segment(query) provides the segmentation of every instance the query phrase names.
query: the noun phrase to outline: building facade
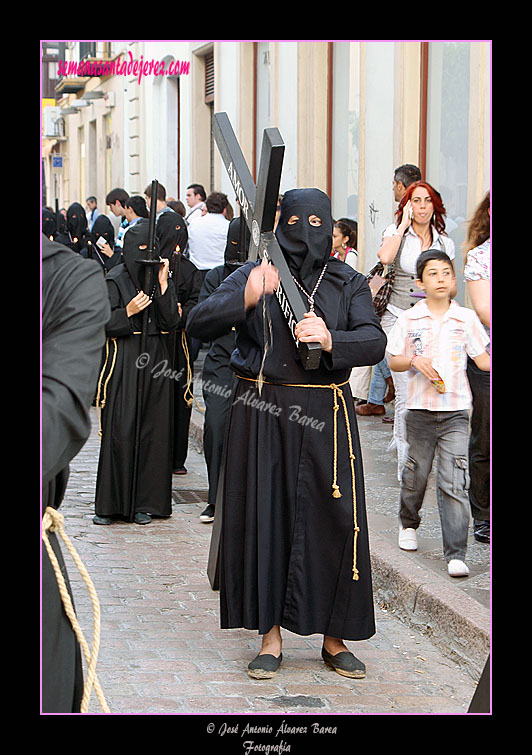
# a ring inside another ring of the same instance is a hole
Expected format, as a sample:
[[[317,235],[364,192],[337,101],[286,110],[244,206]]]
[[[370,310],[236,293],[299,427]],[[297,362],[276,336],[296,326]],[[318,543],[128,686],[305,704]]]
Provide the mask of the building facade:
[[[56,197],[61,207],[96,195],[100,212],[105,209],[105,195],[119,185],[131,194],[141,194],[154,177],[166,187],[168,196],[184,201],[187,185],[201,182],[207,191],[224,190],[236,210],[235,196],[212,136],[213,113],[227,112],[254,178],[257,172],[263,129],[277,125],[286,145],[281,190],[314,185],[330,195],[334,217],[350,217],[358,222],[359,269],[365,273],[374,265],[383,229],[393,220],[396,207],[392,190],[393,169],[404,163],[419,164],[424,178],[441,192],[447,211],[447,231],[456,244],[458,274],[463,267],[462,245],[466,223],[490,185],[491,155],[491,41],[188,41],[89,42],[43,42],[43,132],[42,149],[43,203],[53,206]],[[458,299],[463,303],[464,291],[459,277]]]

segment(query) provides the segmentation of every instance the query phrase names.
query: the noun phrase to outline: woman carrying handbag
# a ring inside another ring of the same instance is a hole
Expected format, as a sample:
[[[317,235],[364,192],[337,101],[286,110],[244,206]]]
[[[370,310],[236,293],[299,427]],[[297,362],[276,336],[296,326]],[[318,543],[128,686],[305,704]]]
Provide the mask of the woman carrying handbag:
[[[455,256],[454,242],[445,235],[445,209],[440,193],[425,181],[416,181],[409,186],[402,197],[396,213],[397,222],[388,226],[384,232],[382,244],[378,252],[378,258],[383,265],[393,266],[393,276],[385,309],[381,319],[382,328],[387,335],[401,312],[416,304],[419,299],[419,290],[415,284],[417,258],[424,251],[434,248],[441,249],[453,260]],[[405,421],[408,372],[399,373],[391,371],[395,389],[395,408],[393,438],[389,450],[395,447],[398,461],[398,480],[400,481],[408,450]],[[452,299],[456,293],[456,288],[452,293]]]

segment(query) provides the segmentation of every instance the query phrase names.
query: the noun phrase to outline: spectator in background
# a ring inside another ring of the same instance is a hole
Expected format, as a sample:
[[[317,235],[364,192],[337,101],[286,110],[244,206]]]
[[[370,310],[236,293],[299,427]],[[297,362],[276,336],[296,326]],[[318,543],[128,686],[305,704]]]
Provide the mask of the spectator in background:
[[[204,188],[201,184],[193,183],[187,187],[186,194],[186,202],[189,208],[190,208],[188,214],[184,217],[188,224],[194,222],[202,216],[202,209],[204,208],[204,204],[206,200],[206,193]]]
[[[382,422],[394,423],[393,417],[386,416],[386,410],[384,404],[391,402],[395,397],[395,386],[385,357],[380,363],[373,368],[373,373],[367,396],[367,401],[360,401],[355,410],[359,416],[382,416]],[[414,164],[405,164],[396,168],[394,172],[392,186],[395,201],[400,202],[407,189],[413,182],[421,180],[421,170]],[[387,333],[387,323],[385,322],[382,326]],[[360,373],[360,381],[364,373]],[[357,388],[352,383],[352,389]],[[392,444],[396,443],[392,439]]]
[[[110,207],[112,214],[116,217],[120,218],[120,223],[115,241],[115,247],[121,250],[123,243],[123,236],[128,224],[128,221],[125,214],[125,201],[129,198],[129,194],[122,188],[114,188],[106,197],[106,204]]]
[[[422,180],[421,170],[416,165],[410,164],[404,164],[395,169],[392,186],[394,194],[394,198],[396,202],[400,202],[407,188],[414,182]]]
[[[125,230],[124,233],[126,232],[140,220],[149,218],[149,211],[144,197],[138,195],[127,198],[125,205],[125,216],[128,222],[128,225]]]
[[[333,238],[331,255],[337,258],[356,269],[358,254],[355,247],[357,235],[355,229],[344,220],[342,219],[336,221],[333,227]]]
[[[224,263],[224,258],[229,221],[226,216],[226,211],[229,203],[226,195],[220,192],[212,192],[206,200],[207,213],[202,217],[189,226],[189,258],[201,272],[204,277],[208,270]]]
[[[467,375],[472,393],[472,407],[469,447],[470,482],[469,497],[473,522],[474,537],[479,542],[490,543],[490,373],[480,370],[473,360],[468,358]],[[466,260],[464,275],[467,291],[472,305],[489,337],[490,333],[490,194],[489,191],[478,206],[469,225],[468,234],[465,244]]]
[[[157,211],[156,220],[158,221],[161,215],[166,212],[172,212],[172,209],[168,205],[166,201],[166,189],[162,184],[158,183],[156,203],[156,213]],[[151,182],[144,191],[146,198],[146,203],[149,211],[151,209],[151,203],[152,199],[151,194]]]
[[[417,304],[419,291],[415,283],[416,277],[416,262],[421,252],[435,249],[445,252],[452,261],[455,256],[454,242],[445,234],[445,207],[438,191],[426,182],[418,181],[409,186],[400,201],[396,215],[397,221],[386,228],[378,254],[380,260],[384,265],[394,263],[395,276],[391,294],[386,311],[380,320],[385,333],[389,333],[399,315]],[[393,439],[397,453],[398,469],[398,478],[400,482],[408,448],[405,422],[406,402],[408,390],[408,376],[403,372],[398,374],[391,368],[395,391],[395,406]],[[453,290],[452,297],[457,293]]]
[[[95,221],[98,216],[97,202],[97,198],[95,196],[91,196],[86,199],[87,213],[87,219],[88,223],[89,231],[91,231]]]
[[[416,286],[425,291],[426,298],[403,310],[397,318],[388,338],[387,351],[390,367],[393,371],[406,373],[407,379],[406,421],[408,450],[401,481],[399,548],[412,551],[417,549],[417,529],[420,523],[420,513],[434,456],[438,455],[437,495],[444,551],[449,575],[453,577],[468,576],[469,570],[465,562],[469,521],[468,478],[467,452],[471,395],[466,375],[467,357],[471,358],[480,370],[490,371],[490,355],[485,351],[489,340],[475,312],[459,305],[452,299],[457,288],[452,260],[440,249],[430,248],[418,257],[416,265]]]
[[[168,200],[167,205],[175,212],[185,218],[186,214],[186,209],[184,205],[181,201],[177,200]]]

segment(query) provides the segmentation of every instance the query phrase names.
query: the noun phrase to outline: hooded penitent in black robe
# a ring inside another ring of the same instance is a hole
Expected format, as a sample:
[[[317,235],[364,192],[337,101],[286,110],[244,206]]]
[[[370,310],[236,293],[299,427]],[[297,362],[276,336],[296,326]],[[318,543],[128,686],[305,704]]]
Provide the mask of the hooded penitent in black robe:
[[[80,203],[74,202],[68,207],[67,211],[66,228],[69,235],[69,241],[67,245],[74,251],[79,253],[86,248],[87,244],[91,237],[90,233],[88,229],[88,224],[85,211]]]
[[[315,313],[323,318],[332,335],[332,353],[322,353],[319,369],[306,371],[301,363],[291,334],[275,294],[266,296],[271,322],[273,348],[265,360],[263,390],[259,397],[255,380],[259,374],[263,351],[263,304],[245,311],[244,291],[248,276],[256,263],[248,262],[226,279],[213,294],[189,313],[190,334],[208,341],[233,325],[237,327],[236,347],[230,363],[238,377],[232,400],[227,439],[220,549],[221,628],[246,627],[266,634],[275,624],[302,635],[318,633],[349,640],[368,639],[375,631],[362,460],[353,401],[348,382],[351,367],[377,364],[384,356],[386,338],[374,309],[366,277],[336,259],[329,259],[333,227],[329,198],[317,189],[291,190],[284,195],[276,235],[293,275],[310,294],[326,262],[328,266],[315,296]],[[286,384],[324,386],[341,385],[342,395],[330,387],[290,387]],[[352,469],[345,411],[347,415],[354,459]],[[319,227],[307,223],[312,213],[323,220]],[[335,396],[338,404],[336,433],[333,420]],[[342,497],[333,497],[333,484],[337,484]],[[287,220],[295,214],[300,220],[291,226]],[[353,506],[353,472],[356,495]],[[355,544],[355,511],[357,535]]]
[[[203,433],[203,446],[209,481],[208,504],[215,505],[223,452],[224,439],[231,401],[234,374],[230,366],[230,359],[235,347],[236,327],[230,326],[227,331],[212,341],[208,352],[205,356],[202,375],[202,389],[205,406]],[[199,298],[200,303],[209,297],[227,277],[240,267],[247,254],[250,232],[243,220],[245,238],[241,241],[241,218],[237,217],[230,222],[223,264],[208,271],[204,279]]]
[[[162,213],[157,222],[156,232],[159,243],[160,256],[170,259],[170,270],[178,301],[182,309],[182,315],[179,328],[171,335],[170,348],[174,373],[174,406],[173,471],[184,467],[188,452],[188,443],[192,404],[193,363],[191,357],[191,344],[186,329],[187,316],[198,300],[202,280],[201,274],[195,265],[183,255],[188,239],[188,232],[184,218],[174,211]]]
[[[97,404],[101,409],[101,445],[97,476],[95,508],[97,516],[131,518],[136,512],[166,517],[171,515],[173,382],[167,373],[169,358],[168,333],[180,325],[175,290],[170,281],[163,295],[158,284],[158,267],[154,269],[152,292],[146,292],[153,297],[149,309],[148,333],[145,354],[140,354],[143,313],[127,317],[126,306],[143,288],[145,266],[135,262],[147,254],[140,246],[148,244],[149,221],[141,220],[129,229],[124,237],[123,252],[124,261],[110,270],[106,278],[112,314],[107,327],[106,359],[98,381]],[[137,408],[137,382],[140,369],[144,371],[137,491],[136,498],[132,502],[136,412]]]
[[[55,238],[57,231],[57,223],[55,213],[50,210],[46,208],[42,208],[42,233],[51,241],[55,240]]]
[[[117,249],[110,258],[100,250],[97,244],[98,238],[103,237],[112,250],[114,246],[115,234],[114,228],[108,217],[104,215],[98,215],[94,223],[85,248],[80,251],[81,255],[87,258],[96,260],[102,267],[105,274],[113,267],[121,261],[121,249]]]
[[[84,260],[77,254],[43,236],[42,245],[42,497],[43,513],[48,506],[58,509],[62,502],[69,475],[69,463],[83,446],[89,436],[91,427],[89,409],[97,378],[101,349],[105,339],[104,327],[111,313],[102,272],[94,262]],[[65,613],[59,593],[55,574],[43,543],[42,568],[42,710],[46,713],[64,713],[79,712],[83,683],[80,650],[69,620]],[[56,534],[49,531],[48,536],[67,583],[68,577]]]

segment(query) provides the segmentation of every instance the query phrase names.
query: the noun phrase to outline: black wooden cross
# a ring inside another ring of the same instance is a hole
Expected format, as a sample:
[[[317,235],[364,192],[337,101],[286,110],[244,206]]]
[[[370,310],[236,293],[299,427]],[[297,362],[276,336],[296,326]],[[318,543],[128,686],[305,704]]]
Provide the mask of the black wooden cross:
[[[297,341],[295,334],[295,325],[302,320],[307,309],[293,280],[281,249],[273,232],[281,176],[285,145],[277,128],[268,128],[264,130],[257,185],[255,185],[227,115],[223,112],[214,114],[214,136],[240,206],[242,214],[250,230],[251,238],[248,253],[248,259],[253,260],[265,258],[273,263],[279,272],[280,284],[275,293],[294,339],[303,365],[305,369],[316,369],[319,365],[321,353],[321,345],[317,342],[302,343]]]

